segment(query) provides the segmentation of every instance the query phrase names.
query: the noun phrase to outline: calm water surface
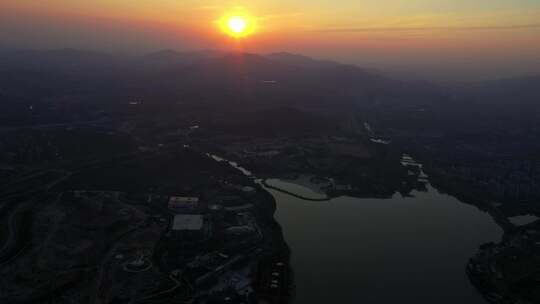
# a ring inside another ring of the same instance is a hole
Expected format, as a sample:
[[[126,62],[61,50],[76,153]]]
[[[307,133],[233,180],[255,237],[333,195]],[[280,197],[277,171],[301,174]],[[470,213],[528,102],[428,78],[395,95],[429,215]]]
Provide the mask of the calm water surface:
[[[486,303],[470,283],[465,272],[465,266],[469,258],[475,254],[481,244],[491,241],[499,241],[503,232],[487,214],[450,196],[440,194],[430,186],[428,193],[415,192],[415,198],[403,198],[397,195],[390,199],[360,199],[347,197],[337,198],[327,202],[308,202],[277,191],[269,190],[276,199],[278,208],[276,218],[282,227],[285,238],[292,251],[292,265],[295,271],[296,303]],[[291,191],[298,190],[298,185],[273,179],[272,184]]]

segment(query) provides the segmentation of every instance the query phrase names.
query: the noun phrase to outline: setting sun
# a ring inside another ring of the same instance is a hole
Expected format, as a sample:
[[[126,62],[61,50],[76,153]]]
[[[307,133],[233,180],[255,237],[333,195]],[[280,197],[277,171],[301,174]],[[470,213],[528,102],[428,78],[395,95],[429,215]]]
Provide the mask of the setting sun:
[[[250,35],[254,33],[256,28],[255,19],[252,17],[250,17],[246,14],[230,14],[232,15],[227,15],[221,18],[218,23],[222,31],[228,35],[235,38],[243,38]]]
[[[239,17],[233,17],[229,19],[228,24],[229,30],[237,34],[241,34],[242,33],[246,30],[247,22],[243,18]]]

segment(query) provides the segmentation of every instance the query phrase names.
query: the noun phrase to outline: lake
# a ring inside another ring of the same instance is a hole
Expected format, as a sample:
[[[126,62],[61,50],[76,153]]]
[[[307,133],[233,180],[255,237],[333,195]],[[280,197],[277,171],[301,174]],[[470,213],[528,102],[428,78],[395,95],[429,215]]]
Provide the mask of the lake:
[[[482,244],[492,241],[498,242],[502,236],[502,232],[489,215],[450,196],[441,194],[429,186],[427,192],[413,192],[414,198],[406,198],[396,195],[390,199],[362,199],[347,197],[336,198],[325,202],[315,202],[307,201],[270,189],[277,202],[276,219],[282,226],[285,239],[292,251],[291,263],[295,272],[296,294],[295,303],[486,303],[469,281],[465,269],[468,259],[474,255]],[[293,183],[274,179],[271,184],[292,192],[306,189]]]

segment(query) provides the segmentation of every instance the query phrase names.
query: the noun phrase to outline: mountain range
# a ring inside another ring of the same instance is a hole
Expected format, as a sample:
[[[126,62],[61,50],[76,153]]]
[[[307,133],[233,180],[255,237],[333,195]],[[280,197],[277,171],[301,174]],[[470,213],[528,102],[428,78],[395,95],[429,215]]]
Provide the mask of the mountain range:
[[[124,105],[134,100],[142,101],[147,107],[158,106],[164,107],[168,104],[182,104],[241,110],[274,107],[287,107],[321,109],[354,109],[370,111],[374,113],[393,112],[401,114],[425,112],[433,117],[444,119],[449,112],[464,116],[477,115],[493,115],[492,107],[506,115],[518,115],[524,111],[530,116],[540,116],[540,76],[535,76],[476,83],[452,87],[433,84],[428,81],[419,82],[401,81],[385,76],[383,72],[330,61],[317,60],[309,57],[288,53],[260,54],[240,53],[210,50],[189,52],[163,50],[139,56],[128,56],[71,49],[38,51],[34,50],[12,50],[2,49],[0,53],[0,107],[7,113],[26,108],[30,105],[37,106],[60,101],[64,104],[82,104],[86,107]]]

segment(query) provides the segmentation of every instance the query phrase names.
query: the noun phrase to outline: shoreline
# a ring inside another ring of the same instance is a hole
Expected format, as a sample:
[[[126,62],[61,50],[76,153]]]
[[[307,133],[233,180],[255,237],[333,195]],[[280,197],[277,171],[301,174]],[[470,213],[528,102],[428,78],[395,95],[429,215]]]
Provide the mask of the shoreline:
[[[270,189],[289,195],[303,200],[317,202],[326,202],[331,200],[332,198],[331,197],[321,198],[312,198],[306,197],[284,189],[274,186],[271,185],[267,183],[267,179],[263,179],[265,180],[262,180],[262,185],[267,188]]]

